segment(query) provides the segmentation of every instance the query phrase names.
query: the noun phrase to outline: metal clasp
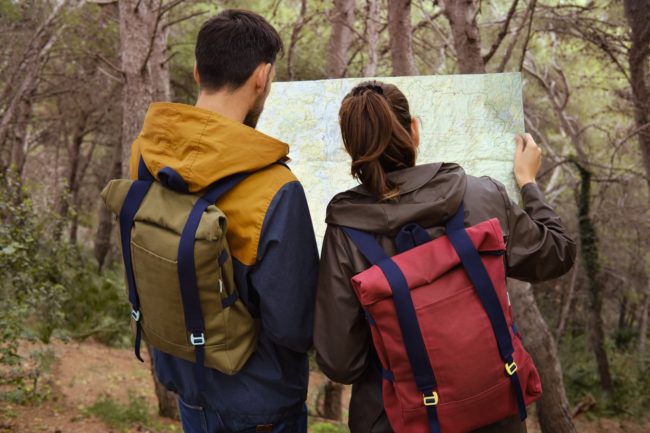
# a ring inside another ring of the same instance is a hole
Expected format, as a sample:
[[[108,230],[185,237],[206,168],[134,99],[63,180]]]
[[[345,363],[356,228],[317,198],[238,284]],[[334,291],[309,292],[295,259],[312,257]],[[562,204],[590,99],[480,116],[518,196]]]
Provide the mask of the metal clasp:
[[[439,398],[437,391],[433,391],[431,395],[423,395],[423,404],[426,406],[434,406],[438,404]]]
[[[204,332],[199,335],[194,335],[194,333],[190,333],[190,341],[193,346],[205,345],[205,341]]]
[[[131,315],[134,321],[139,322],[141,315],[139,310],[132,310]]]
[[[514,361],[511,363],[505,363],[505,369],[509,376],[510,376],[514,375],[517,370],[517,365]]]

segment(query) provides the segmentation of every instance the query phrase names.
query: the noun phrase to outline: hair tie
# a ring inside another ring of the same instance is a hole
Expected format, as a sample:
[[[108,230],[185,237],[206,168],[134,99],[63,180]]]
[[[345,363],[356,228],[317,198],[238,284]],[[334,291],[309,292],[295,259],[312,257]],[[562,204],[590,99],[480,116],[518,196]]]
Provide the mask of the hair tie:
[[[355,87],[352,91],[352,95],[354,96],[358,96],[363,94],[367,92],[367,91],[371,91],[385,97],[384,92],[382,87],[377,85],[371,84],[366,84],[368,85],[359,86]]]

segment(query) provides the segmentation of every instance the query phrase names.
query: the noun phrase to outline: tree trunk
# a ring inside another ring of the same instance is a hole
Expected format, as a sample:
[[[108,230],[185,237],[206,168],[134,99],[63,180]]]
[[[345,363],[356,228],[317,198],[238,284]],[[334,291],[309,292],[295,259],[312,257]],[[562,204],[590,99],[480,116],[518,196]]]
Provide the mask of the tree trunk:
[[[577,280],[580,267],[575,265],[572,275],[569,289],[562,307],[556,333],[556,340],[558,344],[564,335],[571,313],[575,306],[575,296]]]
[[[29,138],[30,135],[28,126],[32,117],[32,104],[31,95],[27,95],[20,103],[17,111],[15,124],[13,127],[10,164],[14,171],[16,184],[15,188],[16,194],[14,195],[17,199],[23,195],[18,192],[23,186],[23,173],[26,160]]]
[[[343,387],[341,384],[328,380],[324,388],[324,400],[323,417],[329,419],[340,421],[341,419],[342,395]]]
[[[390,48],[392,64],[392,72],[393,76],[404,76],[417,75],[418,73],[414,60],[412,42],[411,9],[411,0],[392,0],[388,2],[388,25],[390,40]]]
[[[347,71],[348,57],[348,52],[352,42],[354,21],[355,17],[355,0],[334,0],[334,5],[332,11],[330,12],[331,34],[328,46],[327,62],[326,73],[329,78],[339,78],[344,77]]]
[[[480,49],[480,34],[476,19],[478,12],[477,5],[474,0],[440,0],[440,4],[450,24],[454,41],[454,45],[458,61],[459,72],[463,74],[478,73],[485,73],[485,66]]]
[[[154,383],[155,391],[158,398],[158,407],[160,415],[171,419],[180,420],[180,415],[179,415],[177,399],[175,394],[167,390],[158,380],[154,370],[152,353],[149,344],[143,343],[145,344],[150,361],[151,371]]]
[[[7,169],[7,161],[2,158],[9,131],[21,103],[28,93],[32,92],[40,79],[40,73],[49,52],[63,29],[63,25],[57,26],[61,11],[66,10],[70,0],[65,0],[57,3],[52,11],[42,24],[35,30],[34,37],[19,65],[12,76],[7,82],[12,83],[6,86],[0,101],[7,103],[0,119],[0,166],[3,172]]]
[[[538,369],[544,391],[538,405],[540,427],[543,433],[575,433],[575,428],[572,423],[564,387],[560,362],[557,353],[556,345],[544,318],[539,310],[530,284],[508,279],[514,315],[522,332],[526,346],[534,360]],[[445,0],[442,5],[452,27],[460,71],[464,73],[485,73],[485,66],[480,51],[480,35],[476,20],[476,6],[472,0],[453,1]]]
[[[622,298],[619,305],[619,313],[617,329],[617,333],[620,334],[624,332],[626,327],[626,323],[628,302],[628,296],[624,291],[622,294]]]
[[[576,164],[579,171],[581,180],[577,198],[578,217],[581,252],[581,256],[587,279],[587,291],[589,331],[589,340],[596,359],[601,387],[610,394],[613,390],[613,384],[607,355],[605,347],[605,338],[602,317],[602,307],[603,303],[602,294],[603,289],[602,285],[600,261],[598,249],[598,237],[590,213],[591,185],[591,173],[580,164]]]
[[[120,0],[119,6],[121,65],[124,77],[124,83],[122,91],[122,175],[128,177],[131,146],[142,126],[147,109],[153,100],[168,100],[170,94],[168,66],[164,61],[167,41],[167,31],[164,27],[164,9],[162,0]],[[178,411],[175,396],[161,386],[154,375],[159,406],[159,414],[166,417],[178,419]]]
[[[376,75],[378,60],[378,54],[377,50],[379,37],[380,17],[380,7],[379,0],[367,0],[366,36],[367,46],[367,53],[368,57],[366,65],[364,69],[364,76],[371,77]]]
[[[564,387],[562,373],[555,342],[537,306],[531,284],[509,279],[508,287],[512,302],[513,313],[521,333],[524,344],[534,360],[542,381],[543,393],[537,404],[538,416],[542,433],[575,433],[576,429],[571,420],[570,410]]]
[[[114,220],[112,212],[102,203],[99,208],[99,213],[98,222],[94,245],[94,255],[100,270],[103,268],[108,253],[110,249],[111,241],[111,236],[114,224]],[[116,179],[121,177],[122,173],[122,147],[120,141],[114,143],[113,154],[113,158],[110,171],[108,175],[108,179]]]
[[[632,42],[628,54],[630,70],[630,78],[632,89],[636,127],[640,129],[638,135],[639,145],[643,160],[649,193],[648,198],[650,205],[650,128],[647,127],[650,122],[650,93],[647,82],[648,78],[647,64],[650,53],[650,0],[625,0],[624,4],[626,16],[631,29]]]
[[[293,81],[296,79],[295,64],[295,51],[297,43],[299,39],[300,33],[306,21],[307,4],[307,0],[302,0],[299,14],[293,26],[289,47],[287,53],[287,70],[289,81]]]
[[[158,2],[151,0],[120,0],[119,5],[121,65],[124,77],[124,83],[122,91],[122,168],[124,177],[128,177],[131,144],[137,136],[142,126],[147,109],[154,98],[154,77],[164,75],[152,63],[151,53],[152,45],[156,46],[156,37],[151,35],[153,31],[162,36],[166,34],[153,30],[155,24],[159,21],[157,9]]]
[[[646,175],[646,180],[648,188],[648,199],[650,205],[650,129],[648,125],[650,121],[650,93],[647,81],[648,77],[647,65],[650,54],[650,0],[624,0],[624,7],[627,20],[630,26],[632,42],[628,54],[636,126],[639,130],[638,139]],[[639,344],[639,365],[641,372],[645,370],[646,343],[648,326],[648,317],[650,306],[650,283],[646,291],[646,297],[641,314]]]
[[[646,346],[648,330],[648,322],[650,311],[650,282],[649,282],[646,289],[645,299],[641,313],[639,328],[639,346],[638,350],[639,360],[639,368],[642,373],[644,373],[646,368]]]

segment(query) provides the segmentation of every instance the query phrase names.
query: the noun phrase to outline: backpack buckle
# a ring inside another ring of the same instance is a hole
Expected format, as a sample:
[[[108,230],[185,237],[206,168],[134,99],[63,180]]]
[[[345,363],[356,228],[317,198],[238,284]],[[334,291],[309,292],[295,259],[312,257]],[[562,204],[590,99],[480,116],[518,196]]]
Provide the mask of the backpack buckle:
[[[131,316],[135,322],[139,322],[140,318],[141,315],[139,310],[132,310],[131,315]]]
[[[517,365],[514,361],[511,363],[505,363],[505,369],[509,376],[510,376],[514,375],[517,370]]]
[[[423,393],[423,402],[424,406],[434,406],[438,404],[439,398],[437,391],[433,391],[431,395],[424,395]]]
[[[194,333],[190,333],[190,341],[193,346],[200,346],[205,344],[205,340],[204,333],[199,334],[201,335],[195,335]]]

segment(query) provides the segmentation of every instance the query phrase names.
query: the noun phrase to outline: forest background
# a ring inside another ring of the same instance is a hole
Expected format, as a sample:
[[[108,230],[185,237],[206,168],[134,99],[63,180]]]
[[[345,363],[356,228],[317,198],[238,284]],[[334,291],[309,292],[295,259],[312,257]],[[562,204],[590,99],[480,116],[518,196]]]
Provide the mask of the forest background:
[[[130,354],[129,316],[111,215],[100,204],[98,193],[109,179],[124,176],[131,142],[138,133],[149,102],[167,100],[193,104],[197,90],[192,77],[194,41],[201,23],[224,8],[243,7],[264,15],[280,32],[287,51],[278,61],[277,81],[370,76],[391,76],[522,71],[526,127],[545,151],[545,159],[538,181],[580,245],[578,265],[562,279],[533,285],[511,282],[513,308],[528,348],[539,367],[544,390],[528,429],[552,433],[583,431],[650,431],[650,379],[647,343],[650,302],[650,0],[597,1],[567,0],[271,0],[267,1],[129,0],[0,0],[0,412],[0,431],[33,431],[50,428],[54,431],[178,431],[178,424],[164,419],[176,417],[175,399],[158,386],[141,364],[121,361]],[[314,370],[310,397],[311,431],[344,431],[346,388],[329,382]],[[98,362],[98,352],[107,364],[97,368],[98,383],[73,382]],[[107,386],[110,367],[120,365],[119,391]],[[69,383],[60,379],[71,370]]]

